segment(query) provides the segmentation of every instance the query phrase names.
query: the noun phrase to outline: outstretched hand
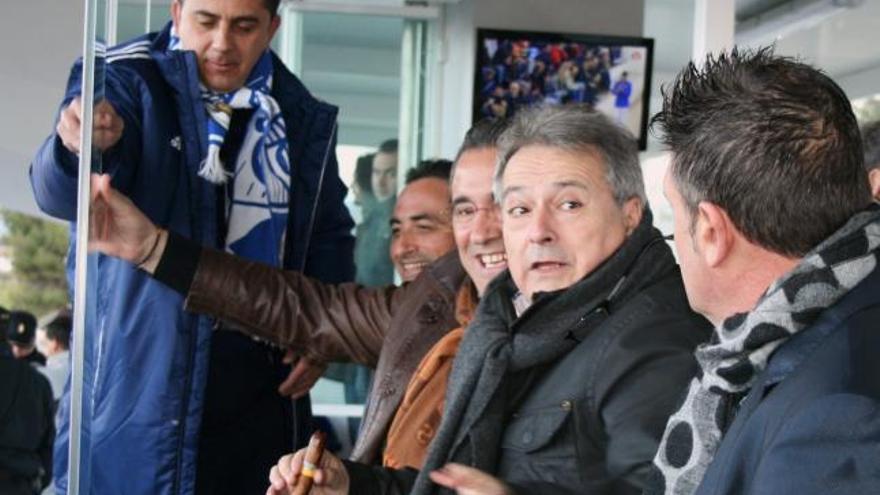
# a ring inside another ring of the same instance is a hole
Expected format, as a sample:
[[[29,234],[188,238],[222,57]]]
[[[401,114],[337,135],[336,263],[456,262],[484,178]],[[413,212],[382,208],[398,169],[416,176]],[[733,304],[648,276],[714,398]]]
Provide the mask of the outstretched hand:
[[[512,490],[503,481],[477,469],[454,463],[450,463],[441,468],[430,473],[430,477],[433,482],[444,487],[455,490],[458,495],[512,495]]]
[[[114,189],[110,184],[110,177],[106,175],[93,174],[91,178],[91,197],[89,247],[90,251],[97,251],[138,264],[147,271],[152,273],[157,265],[167,239],[167,234],[156,226],[126,197]]]
[[[279,385],[278,390],[280,395],[294,399],[298,399],[304,396],[315,384],[327,368],[326,364],[313,362],[306,358],[298,356],[293,350],[288,349],[283,359],[283,363],[293,365],[288,377]]]
[[[313,474],[314,483],[309,493],[313,495],[348,495],[350,480],[344,465],[341,460],[326,450],[321,457],[320,464]],[[301,472],[307,449],[303,448],[296,453],[283,456],[270,472],[270,485],[265,495],[288,495],[294,493],[294,489],[301,478]]]

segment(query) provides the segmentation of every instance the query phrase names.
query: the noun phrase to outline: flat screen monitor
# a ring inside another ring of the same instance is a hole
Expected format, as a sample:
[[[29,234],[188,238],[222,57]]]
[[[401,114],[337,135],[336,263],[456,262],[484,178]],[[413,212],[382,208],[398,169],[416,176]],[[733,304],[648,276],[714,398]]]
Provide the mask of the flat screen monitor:
[[[478,29],[478,39],[474,87],[473,122],[488,116],[511,116],[521,108],[539,104],[587,103],[629,130],[638,141],[641,151],[646,147],[652,67],[653,39],[641,38],[484,29]]]

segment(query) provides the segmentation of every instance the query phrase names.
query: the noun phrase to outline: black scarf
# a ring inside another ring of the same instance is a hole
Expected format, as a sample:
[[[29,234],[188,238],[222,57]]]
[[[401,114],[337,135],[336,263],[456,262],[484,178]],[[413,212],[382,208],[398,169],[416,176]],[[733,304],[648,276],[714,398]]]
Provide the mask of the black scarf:
[[[646,207],[641,223],[619,249],[601,265],[579,282],[564,290],[536,295],[534,303],[517,319],[511,302],[517,290],[507,271],[490,284],[464,337],[455,360],[448,385],[443,419],[411,494],[428,494],[436,491],[427,474],[449,462],[458,462],[491,473],[495,473],[500,442],[507,416],[516,406],[510,388],[517,388],[521,397],[524,386],[510,378],[548,366],[570,351],[591,330],[598,327],[615,305],[638,293],[642,287],[639,281],[654,280],[675,265],[671,252],[658,231],[652,227],[652,214]],[[657,262],[659,257],[668,257],[668,263]],[[641,256],[650,250],[653,256]]]

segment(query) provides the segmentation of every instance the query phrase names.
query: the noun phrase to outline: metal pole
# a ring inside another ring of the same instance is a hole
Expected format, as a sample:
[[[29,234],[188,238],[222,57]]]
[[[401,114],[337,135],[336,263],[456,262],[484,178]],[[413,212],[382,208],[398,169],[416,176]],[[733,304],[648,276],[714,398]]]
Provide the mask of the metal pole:
[[[86,309],[87,281],[90,186],[90,176],[92,161],[92,129],[94,100],[95,46],[97,0],[85,0],[85,14],[83,48],[82,91],[81,95],[82,111],[80,142],[77,211],[76,267],[74,297],[72,363],[70,393],[69,453],[68,462],[68,495],[78,495],[82,481],[80,477],[81,473],[82,428],[84,373],[84,361],[86,341]]]
[[[144,33],[151,33],[151,16],[152,0],[146,0],[145,21],[145,28]]]
[[[105,39],[107,47],[115,46],[117,42],[118,20],[118,0],[107,0],[105,24]]]

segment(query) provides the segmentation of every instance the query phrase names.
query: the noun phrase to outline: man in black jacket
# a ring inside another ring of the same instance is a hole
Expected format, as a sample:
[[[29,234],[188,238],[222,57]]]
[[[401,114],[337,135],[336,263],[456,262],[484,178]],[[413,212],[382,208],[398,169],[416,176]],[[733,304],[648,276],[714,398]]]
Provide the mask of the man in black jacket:
[[[32,495],[47,485],[50,480],[52,444],[54,439],[53,406],[52,393],[47,379],[25,360],[13,358],[11,354],[0,352],[0,493],[7,495]],[[5,336],[0,334],[0,348],[7,346]]]
[[[500,207],[509,270],[489,284],[456,355],[447,393],[444,414],[422,471],[397,471],[346,463],[344,467],[326,453],[316,476],[322,493],[436,493],[454,489],[496,494],[517,493],[639,493],[644,487],[667,418],[696,368],[692,350],[708,336],[708,323],[689,309],[680,274],[671,251],[655,228],[646,201],[635,141],[626,132],[586,106],[536,108],[519,113],[500,141],[494,193]],[[271,493],[282,493],[296,483],[303,453],[283,458],[273,472]]]

